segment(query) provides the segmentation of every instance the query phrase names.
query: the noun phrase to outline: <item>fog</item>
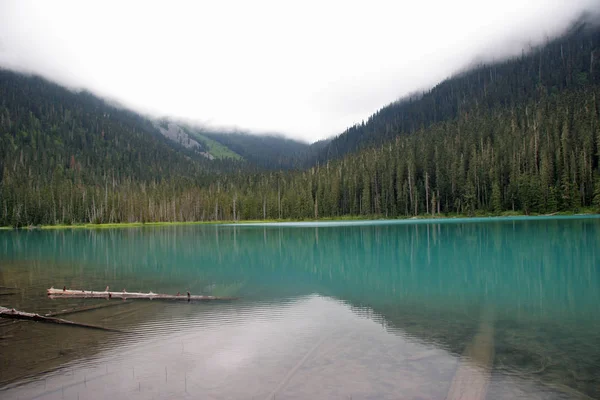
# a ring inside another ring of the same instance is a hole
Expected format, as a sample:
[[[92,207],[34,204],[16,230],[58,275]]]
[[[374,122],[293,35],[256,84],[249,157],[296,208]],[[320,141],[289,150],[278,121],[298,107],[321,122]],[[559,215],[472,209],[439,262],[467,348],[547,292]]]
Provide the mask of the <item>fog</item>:
[[[251,1],[150,2],[144,1],[5,1],[0,2],[0,66],[45,77],[71,88],[88,90],[146,114],[187,119],[207,126],[244,129],[256,132],[276,132],[299,139],[311,141],[331,136],[364,119],[383,106],[415,90],[426,89],[478,60],[492,61],[511,56],[563,33],[584,11],[597,12],[600,8],[599,0],[544,1],[540,0],[491,2],[478,0],[434,1],[318,1],[288,2],[261,0]]]

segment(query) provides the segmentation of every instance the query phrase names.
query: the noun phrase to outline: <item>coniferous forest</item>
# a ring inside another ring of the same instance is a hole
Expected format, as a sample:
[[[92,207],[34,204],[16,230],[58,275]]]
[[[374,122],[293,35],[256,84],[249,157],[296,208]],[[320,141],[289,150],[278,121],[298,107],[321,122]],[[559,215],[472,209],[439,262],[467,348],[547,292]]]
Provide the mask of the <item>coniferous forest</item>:
[[[150,119],[112,105],[85,92],[76,93],[39,78],[0,70],[0,226],[23,226],[49,224],[275,219],[312,219],[349,216],[382,217],[390,218],[455,213],[471,215],[512,211],[528,214],[600,209],[600,29],[578,24],[566,35],[512,59],[489,65],[482,65],[444,81],[426,93],[401,100],[381,109],[365,122],[348,129],[334,139],[309,146],[286,140],[248,138],[243,135],[205,134],[242,157],[238,159],[209,159],[196,150],[164,137]]]

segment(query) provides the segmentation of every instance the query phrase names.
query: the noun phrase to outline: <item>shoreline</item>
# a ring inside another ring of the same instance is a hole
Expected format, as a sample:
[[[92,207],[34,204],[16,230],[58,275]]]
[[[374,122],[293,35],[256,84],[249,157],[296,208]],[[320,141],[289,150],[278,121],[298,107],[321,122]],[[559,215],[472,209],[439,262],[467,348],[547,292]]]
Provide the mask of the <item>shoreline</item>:
[[[200,225],[228,225],[294,223],[302,223],[358,221],[378,221],[385,220],[394,221],[463,219],[494,218],[535,217],[585,216],[597,215],[600,216],[600,213],[591,209],[585,209],[578,212],[557,212],[546,214],[531,214],[527,215],[523,213],[509,211],[498,214],[494,213],[481,213],[473,215],[450,214],[434,215],[422,215],[407,217],[388,218],[380,216],[347,216],[327,218],[311,219],[277,219],[253,220],[191,221],[159,222],[108,223],[104,223],[98,224],[88,223],[64,225],[49,225],[17,227],[5,226],[0,226],[0,231],[19,230],[50,230],[73,229],[108,229],[137,228],[171,226]]]

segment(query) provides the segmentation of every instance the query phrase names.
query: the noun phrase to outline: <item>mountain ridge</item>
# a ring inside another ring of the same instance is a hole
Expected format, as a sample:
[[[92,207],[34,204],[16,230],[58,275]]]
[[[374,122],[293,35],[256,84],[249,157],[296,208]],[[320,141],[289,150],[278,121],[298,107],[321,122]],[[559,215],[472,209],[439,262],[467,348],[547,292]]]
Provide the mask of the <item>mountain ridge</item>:
[[[546,92],[557,91],[590,83],[600,83],[600,25],[591,23],[589,16],[579,18],[565,34],[516,57],[462,71],[440,82],[428,90],[410,94],[383,107],[370,116],[365,122],[351,126],[331,140],[329,145],[318,155],[317,161],[321,162],[342,157],[346,154],[371,146],[378,145],[401,134],[409,134],[419,129],[444,120],[451,120],[458,117],[460,113],[483,107],[488,109],[518,102],[531,97],[539,98]]]
[[[596,209],[600,210],[600,29],[577,29],[526,55],[497,64],[484,66],[442,82],[429,91],[383,108],[362,124],[354,126],[332,140],[308,144],[282,138],[218,132],[165,120],[162,133],[160,123],[131,111],[116,108],[88,93],[74,93],[47,81],[0,70],[0,225],[70,224],[84,222],[113,223],[120,222],[329,218],[352,216],[391,218],[424,215],[519,212],[527,214]],[[207,138],[243,158],[213,157]]]

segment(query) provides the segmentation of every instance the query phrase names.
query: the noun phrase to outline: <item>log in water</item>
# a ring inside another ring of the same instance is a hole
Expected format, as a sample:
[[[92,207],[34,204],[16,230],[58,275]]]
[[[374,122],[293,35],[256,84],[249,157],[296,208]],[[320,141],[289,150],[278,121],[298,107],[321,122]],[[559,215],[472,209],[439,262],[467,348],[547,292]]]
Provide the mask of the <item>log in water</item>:
[[[224,297],[201,295],[192,295],[188,292],[184,294],[177,293],[176,295],[162,294],[157,294],[152,292],[144,293],[140,292],[114,291],[109,291],[109,286],[103,291],[90,291],[75,289],[66,289],[65,287],[62,289],[55,289],[53,288],[47,289],[47,293],[50,298],[88,298],[99,299],[97,298],[111,299],[116,298],[125,300],[126,299],[143,299],[174,300],[215,301],[231,300],[235,300],[235,297]]]
[[[48,317],[42,316],[38,314],[25,312],[0,306],[0,318],[4,318],[49,323],[55,324],[72,326],[105,331],[124,333],[123,331],[99,326],[76,322],[58,318]]]
[[[446,400],[485,400],[487,395],[488,387],[490,382],[494,356],[494,341],[493,310],[490,308],[486,308],[483,314],[478,333],[467,347],[460,362],[446,398]]]

